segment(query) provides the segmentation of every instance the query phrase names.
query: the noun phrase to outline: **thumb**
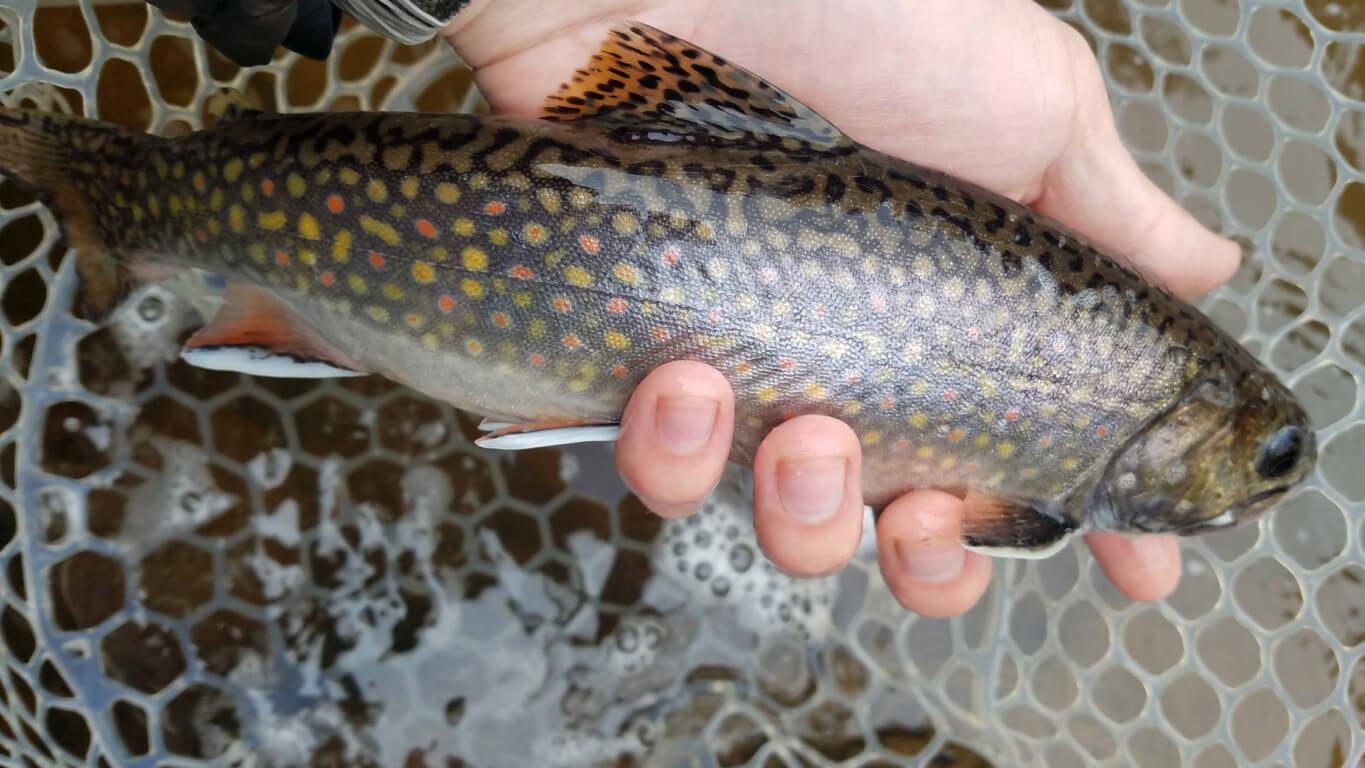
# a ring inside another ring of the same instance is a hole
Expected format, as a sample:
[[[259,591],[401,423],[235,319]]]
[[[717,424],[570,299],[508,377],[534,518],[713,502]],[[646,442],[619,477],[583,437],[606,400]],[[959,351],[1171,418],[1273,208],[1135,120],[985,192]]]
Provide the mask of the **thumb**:
[[[1136,267],[1143,275],[1185,297],[1206,293],[1233,275],[1240,263],[1240,249],[1235,243],[1210,231],[1159,188],[1140,169],[1119,138],[1098,67],[1084,42],[1074,60],[1077,81],[1076,106],[1070,142],[1044,175],[1040,198],[1033,204],[1037,210],[1069,226],[1101,250]]]

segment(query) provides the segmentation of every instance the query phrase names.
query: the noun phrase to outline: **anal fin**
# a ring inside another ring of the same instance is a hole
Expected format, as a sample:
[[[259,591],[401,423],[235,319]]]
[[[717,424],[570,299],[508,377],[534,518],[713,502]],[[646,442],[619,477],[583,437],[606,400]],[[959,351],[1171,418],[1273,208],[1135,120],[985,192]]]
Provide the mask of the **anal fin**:
[[[967,549],[994,557],[1026,559],[1041,559],[1049,557],[1066,545],[1071,535],[1079,530],[1080,526],[1062,515],[1039,506],[1015,500],[969,491],[965,496],[967,511],[962,524],[962,543]]]
[[[226,291],[223,305],[214,319],[191,336],[181,354],[182,358],[197,367],[278,378],[330,378],[368,375],[363,367],[300,319],[280,302],[256,288],[234,282]]]
[[[591,442],[613,442],[619,437],[620,424],[612,422],[596,422],[590,421],[519,425],[485,419],[479,427],[494,430],[475,441],[476,445],[484,448],[502,450],[521,450]]]

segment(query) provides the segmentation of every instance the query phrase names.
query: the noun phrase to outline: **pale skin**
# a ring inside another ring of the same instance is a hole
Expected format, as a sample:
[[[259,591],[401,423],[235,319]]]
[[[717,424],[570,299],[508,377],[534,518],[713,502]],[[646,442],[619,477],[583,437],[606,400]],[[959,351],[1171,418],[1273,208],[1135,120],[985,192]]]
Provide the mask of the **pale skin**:
[[[883,152],[952,173],[1025,203],[1076,230],[1104,250],[1185,297],[1202,294],[1231,276],[1239,261],[1238,247],[1201,226],[1144,176],[1119,141],[1097,63],[1082,37],[1028,0],[747,0],[581,0],[546,3],[536,0],[474,0],[442,34],[474,69],[479,86],[497,112],[534,117],[546,95],[586,62],[612,23],[632,18],[675,34],[761,75],[821,113],[855,139]],[[860,447],[852,430],[832,417],[802,416],[782,424],[762,442],[755,461],[754,522],[762,549],[779,568],[796,575],[824,575],[847,565],[861,536]],[[691,515],[719,481],[729,453],[734,419],[733,393],[720,373],[700,363],[676,362],[657,369],[640,384],[625,413],[615,464],[626,483],[658,515],[675,518]],[[966,551],[956,542],[965,503],[947,493],[925,489],[904,495],[884,509],[877,524],[878,561],[885,580],[902,606],[926,616],[945,617],[964,613],[983,595],[992,573],[992,559]],[[1085,540],[1114,586],[1136,601],[1160,600],[1174,589],[1180,577],[1180,555],[1174,537],[1090,533]]]

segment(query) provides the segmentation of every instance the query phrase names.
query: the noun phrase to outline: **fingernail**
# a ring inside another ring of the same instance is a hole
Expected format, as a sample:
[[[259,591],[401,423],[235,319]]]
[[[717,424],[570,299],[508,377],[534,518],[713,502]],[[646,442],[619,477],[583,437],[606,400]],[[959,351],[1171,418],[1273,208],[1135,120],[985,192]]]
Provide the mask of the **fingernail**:
[[[896,554],[906,574],[915,581],[926,583],[944,582],[953,579],[962,572],[966,557],[966,550],[956,541],[931,540],[921,543],[898,541],[895,545]]]
[[[779,461],[776,468],[778,495],[784,509],[789,516],[804,523],[818,523],[830,517],[839,509],[845,489],[846,461],[842,458],[792,461]]]
[[[685,456],[695,453],[707,444],[714,429],[719,407],[718,402],[709,398],[684,396],[680,397],[660,397],[656,409],[656,429],[659,438],[665,448],[676,455]]]

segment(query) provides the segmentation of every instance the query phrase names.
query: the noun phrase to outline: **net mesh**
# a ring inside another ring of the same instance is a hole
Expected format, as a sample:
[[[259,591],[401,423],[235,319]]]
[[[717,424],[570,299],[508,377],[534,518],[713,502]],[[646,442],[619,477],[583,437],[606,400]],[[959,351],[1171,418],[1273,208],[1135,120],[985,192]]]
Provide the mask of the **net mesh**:
[[[1246,242],[1249,258],[1202,306],[1282,375],[1311,410],[1322,448],[1318,473],[1261,526],[1182,543],[1187,571],[1175,595],[1158,605],[1134,604],[1118,594],[1079,544],[1044,562],[1002,562],[987,596],[963,618],[931,621],[901,611],[879,579],[869,538],[852,566],[829,579],[792,581],[765,563],[748,522],[746,475],[733,471],[699,516],[663,524],[620,487],[605,447],[492,456],[472,447],[476,419],[382,381],[284,382],[194,369],[176,360],[176,346],[213,300],[202,277],[142,289],[104,326],[72,316],[73,270],[49,211],[0,180],[0,722],[2,765],[533,765],[1340,766],[1365,764],[1365,397],[1365,256],[1365,3],[1318,0],[1049,0],[1046,5],[1090,39],[1105,73],[1123,137],[1150,176],[1210,226]],[[7,1],[0,9],[0,102],[95,115],[173,135],[200,125],[200,103],[218,84],[236,85],[270,109],[481,109],[467,70],[439,45],[397,46],[348,23],[325,64],[282,53],[269,67],[241,71],[200,44],[189,25],[132,3]]]

